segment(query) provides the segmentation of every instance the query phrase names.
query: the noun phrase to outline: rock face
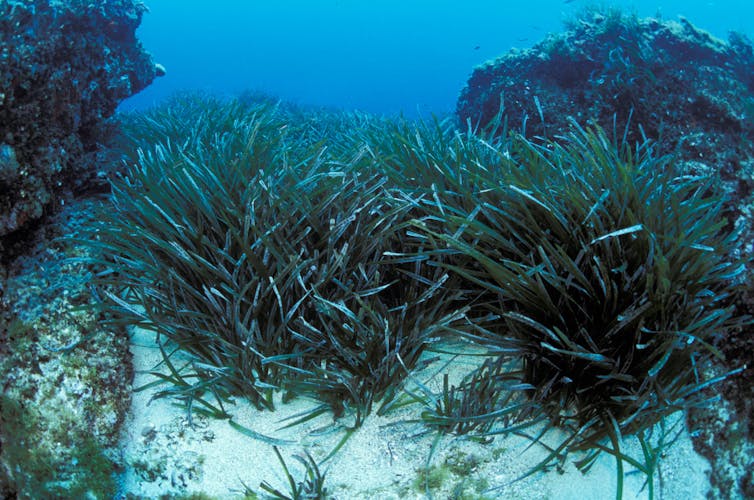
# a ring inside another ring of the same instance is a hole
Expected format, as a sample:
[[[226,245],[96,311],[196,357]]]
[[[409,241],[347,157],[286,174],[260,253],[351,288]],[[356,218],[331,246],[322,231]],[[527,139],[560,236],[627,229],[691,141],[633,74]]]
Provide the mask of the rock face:
[[[456,105],[459,119],[483,126],[489,123],[503,106],[509,130],[522,131],[528,136],[554,136],[568,129],[571,116],[582,126],[592,120],[611,132],[615,126],[620,138],[630,117],[632,139],[640,139],[639,125],[649,138],[657,140],[663,152],[672,152],[682,142],[680,153],[683,159],[703,163],[721,173],[724,179],[735,182],[736,197],[747,196],[751,190],[751,173],[754,168],[754,55],[751,43],[745,36],[733,33],[726,43],[695,27],[683,18],[676,22],[642,19],[615,11],[594,11],[568,23],[566,32],[552,35],[529,50],[515,51],[474,70]]]
[[[91,225],[102,205],[99,201],[80,197],[65,205],[61,211],[50,217],[27,239],[25,252],[4,269],[0,265],[0,499],[85,498],[107,499],[115,497],[114,473],[119,470],[121,458],[118,446],[120,430],[131,401],[132,377],[128,335],[120,328],[103,327],[103,317],[97,310],[89,285],[93,268],[74,259],[87,260],[90,251],[83,245],[66,242],[61,237],[79,235]]]
[[[90,189],[97,183],[97,165],[103,160],[101,147],[108,135],[108,118],[112,116],[119,102],[141,90],[153,81],[158,71],[155,64],[136,39],[135,32],[147,7],[135,0],[3,0],[0,4],[0,239],[12,232],[23,229],[68,194]]]

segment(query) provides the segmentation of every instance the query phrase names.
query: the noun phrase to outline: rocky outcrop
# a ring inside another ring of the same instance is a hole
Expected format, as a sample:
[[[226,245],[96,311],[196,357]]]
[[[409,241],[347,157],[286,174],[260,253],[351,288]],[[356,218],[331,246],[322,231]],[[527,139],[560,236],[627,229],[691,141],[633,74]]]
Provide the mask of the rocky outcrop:
[[[95,2],[78,0],[5,0],[0,5],[0,238],[26,227],[71,193],[87,190],[98,184],[98,173],[104,160],[102,144],[106,142],[109,132],[108,118],[112,116],[119,102],[149,85],[161,70],[136,40],[135,31],[146,8],[136,0],[103,0]]]
[[[677,22],[639,18],[616,11],[592,11],[568,23],[566,32],[551,35],[531,49],[511,52],[474,70],[457,103],[457,113],[461,121],[480,126],[489,125],[502,107],[510,131],[522,131],[528,136],[555,136],[569,129],[571,118],[582,125],[596,122],[609,131],[616,130],[619,140],[630,121],[629,139],[640,140],[642,133],[657,141],[663,152],[679,151],[683,159],[704,164],[717,170],[739,197],[751,195],[754,166],[754,56],[751,42],[743,35],[732,33],[727,43],[695,27],[683,18]]]

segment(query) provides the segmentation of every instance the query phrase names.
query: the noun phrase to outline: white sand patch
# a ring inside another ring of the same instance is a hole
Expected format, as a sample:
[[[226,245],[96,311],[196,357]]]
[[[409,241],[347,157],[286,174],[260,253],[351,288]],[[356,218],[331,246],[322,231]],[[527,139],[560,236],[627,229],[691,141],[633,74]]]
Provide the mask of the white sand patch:
[[[412,404],[379,417],[374,411],[336,454],[319,467],[326,473],[326,486],[336,499],[399,499],[428,498],[424,487],[430,483],[431,498],[596,499],[614,498],[616,485],[615,460],[604,453],[586,474],[581,474],[573,463],[577,456],[569,456],[561,471],[534,474],[520,481],[514,481],[548,455],[543,447],[517,436],[498,436],[491,443],[483,444],[464,438],[445,436],[437,443],[429,465],[429,473],[424,472],[436,437],[421,424],[409,421],[418,418],[423,408]],[[287,493],[287,483],[271,444],[246,436],[231,427],[227,420],[214,420],[195,415],[193,427],[188,425],[185,410],[164,399],[148,401],[159,388],[152,388],[134,394],[131,412],[122,441],[128,467],[122,477],[121,496],[154,498],[166,494],[204,493],[219,498],[243,498],[243,482],[258,493],[263,480]],[[242,400],[227,408],[234,421],[258,433],[293,442],[279,447],[295,479],[303,480],[303,467],[291,457],[307,450],[318,462],[327,456],[345,435],[344,426],[327,414],[289,429],[282,429],[284,419],[316,406],[316,402],[301,399],[285,404],[278,403],[276,412],[258,411]],[[694,500],[705,498],[709,487],[707,477],[708,463],[694,451],[680,414],[670,420],[682,431],[676,442],[667,451],[654,478],[655,498]],[[154,377],[142,371],[152,369],[161,359],[151,333],[137,330],[131,340],[136,374],[134,388],[152,382]],[[624,499],[649,498],[644,476],[626,467]],[[449,371],[455,380],[466,372],[473,360],[456,358],[446,368],[437,362],[417,377],[426,377],[438,370]],[[641,449],[636,438],[627,438],[622,449],[630,456],[641,459]]]

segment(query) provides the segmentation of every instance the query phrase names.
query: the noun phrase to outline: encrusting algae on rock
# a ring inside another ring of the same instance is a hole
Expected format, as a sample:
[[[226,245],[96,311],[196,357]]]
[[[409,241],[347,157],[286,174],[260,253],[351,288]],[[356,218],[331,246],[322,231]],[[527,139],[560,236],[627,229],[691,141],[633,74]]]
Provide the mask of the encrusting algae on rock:
[[[122,463],[118,445],[121,427],[130,401],[132,371],[127,349],[128,340],[125,334],[102,326],[103,316],[92,305],[94,301],[88,286],[92,269],[74,260],[86,257],[88,249],[64,240],[50,241],[61,235],[72,236],[91,220],[92,202],[81,205],[71,204],[40,233],[33,251],[7,265],[8,276],[3,279],[3,318],[0,322],[3,355],[0,361],[0,385],[3,389],[0,405],[0,493],[27,498],[84,498],[88,495],[98,498],[111,498],[116,492],[115,475]]]

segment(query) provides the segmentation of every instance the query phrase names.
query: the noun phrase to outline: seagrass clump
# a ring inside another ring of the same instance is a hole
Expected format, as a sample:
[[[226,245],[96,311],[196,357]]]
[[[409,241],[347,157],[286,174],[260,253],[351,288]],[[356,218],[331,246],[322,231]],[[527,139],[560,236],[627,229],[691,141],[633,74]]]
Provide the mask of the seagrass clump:
[[[715,381],[704,381],[700,367],[711,357],[720,355],[713,345],[743,321],[736,315],[733,299],[741,287],[735,281],[744,269],[733,253],[733,237],[726,225],[722,198],[713,180],[684,175],[671,157],[656,157],[649,142],[630,147],[624,142],[610,140],[602,130],[578,130],[557,142],[540,145],[518,138],[509,143],[503,160],[495,170],[470,165],[468,176],[477,179],[474,208],[454,206],[428,197],[426,205],[440,225],[415,224],[427,245],[434,245],[445,267],[480,289],[479,304],[499,320],[478,329],[474,337],[502,359],[515,362],[520,376],[518,390],[529,402],[517,409],[513,423],[549,421],[548,426],[568,430],[567,437],[552,451],[551,460],[559,459],[569,450],[610,450],[618,457],[620,436],[643,432],[674,411],[705,402],[701,389]],[[461,432],[463,422],[481,424],[464,416],[453,429]],[[488,410],[490,420],[512,413]],[[458,262],[449,257],[448,247],[460,254]]]
[[[132,118],[127,140],[139,148],[122,179],[113,183],[113,209],[105,218],[92,241],[108,270],[99,279],[116,320],[156,331],[165,366],[153,373],[169,383],[159,394],[181,397],[191,408],[226,417],[225,403],[234,396],[244,396],[259,408],[273,408],[273,391],[282,389],[290,396],[311,395],[338,416],[352,409],[358,426],[377,400],[390,400],[429,342],[462,316],[454,299],[455,289],[438,286],[447,279],[447,272],[420,259],[402,257],[414,249],[401,235],[415,214],[412,203],[389,192],[386,177],[371,167],[374,158],[345,131],[362,126],[363,117],[329,117],[322,123],[289,110],[282,112],[268,102],[256,104],[212,100],[187,96],[145,117]]]

